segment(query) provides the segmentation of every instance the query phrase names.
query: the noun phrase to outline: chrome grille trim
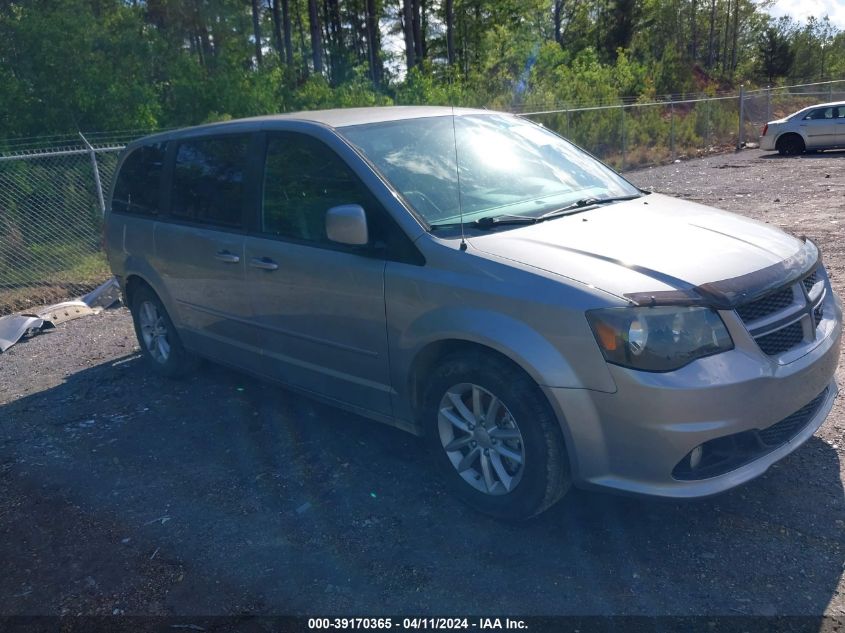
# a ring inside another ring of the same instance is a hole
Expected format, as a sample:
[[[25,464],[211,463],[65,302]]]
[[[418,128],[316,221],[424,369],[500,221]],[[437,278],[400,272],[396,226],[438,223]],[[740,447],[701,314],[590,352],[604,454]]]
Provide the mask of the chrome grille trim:
[[[778,356],[815,339],[817,330],[823,318],[823,303],[826,293],[823,274],[818,267],[804,277],[774,291],[763,297],[737,307],[736,312],[762,351],[769,356]]]

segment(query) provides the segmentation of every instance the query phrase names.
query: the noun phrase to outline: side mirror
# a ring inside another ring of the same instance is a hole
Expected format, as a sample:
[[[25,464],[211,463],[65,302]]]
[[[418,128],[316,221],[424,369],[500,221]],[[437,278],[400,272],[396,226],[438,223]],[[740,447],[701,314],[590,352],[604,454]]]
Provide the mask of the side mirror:
[[[359,204],[334,206],[326,212],[326,232],[328,239],[334,242],[350,245],[366,245],[369,240],[368,229],[365,211]]]

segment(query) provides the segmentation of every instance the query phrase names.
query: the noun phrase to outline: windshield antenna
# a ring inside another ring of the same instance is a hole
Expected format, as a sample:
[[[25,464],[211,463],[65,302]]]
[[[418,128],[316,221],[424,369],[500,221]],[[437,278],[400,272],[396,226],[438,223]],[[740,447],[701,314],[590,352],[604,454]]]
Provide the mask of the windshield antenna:
[[[460,176],[458,156],[458,151],[455,120],[454,105],[452,105],[452,116],[453,138],[455,155],[458,197],[459,212],[460,220],[461,236],[460,251],[467,251],[467,244],[465,239],[461,190]]]

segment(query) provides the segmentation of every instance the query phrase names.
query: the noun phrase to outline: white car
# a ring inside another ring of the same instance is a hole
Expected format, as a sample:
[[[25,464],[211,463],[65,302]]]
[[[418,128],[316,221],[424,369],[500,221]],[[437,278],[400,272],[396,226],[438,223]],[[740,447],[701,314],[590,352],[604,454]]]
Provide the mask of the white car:
[[[796,155],[808,151],[814,151],[826,149],[845,148],[845,102],[834,102],[808,107],[784,118],[767,123],[763,128],[760,143],[761,150],[776,150],[782,155]]]

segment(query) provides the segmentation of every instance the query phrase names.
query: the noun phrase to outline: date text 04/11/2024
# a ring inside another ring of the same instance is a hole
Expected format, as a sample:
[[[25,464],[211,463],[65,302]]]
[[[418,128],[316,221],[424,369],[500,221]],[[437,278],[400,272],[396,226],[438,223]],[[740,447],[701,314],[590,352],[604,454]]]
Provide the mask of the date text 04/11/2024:
[[[407,617],[400,620],[391,618],[371,618],[360,617],[356,618],[308,618],[308,629],[388,630],[392,629],[417,630],[475,629],[482,630],[520,630],[529,628],[524,620],[505,618],[480,618],[476,619],[462,618],[435,618],[431,617],[421,618]]]

